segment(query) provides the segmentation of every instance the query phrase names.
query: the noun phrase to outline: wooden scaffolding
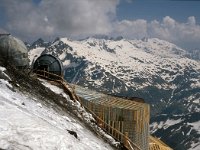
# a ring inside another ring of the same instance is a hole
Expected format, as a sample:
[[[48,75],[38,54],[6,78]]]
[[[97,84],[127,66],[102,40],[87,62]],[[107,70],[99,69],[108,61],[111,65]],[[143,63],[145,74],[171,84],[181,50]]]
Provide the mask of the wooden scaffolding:
[[[149,149],[152,150],[172,150],[170,147],[163,142],[157,138],[150,136],[149,139]]]
[[[102,94],[92,91],[76,86],[76,92],[79,97],[81,97],[81,103],[90,111],[94,113],[98,116],[97,121],[98,119],[98,124],[116,139],[121,142],[129,149],[135,148],[143,150],[148,150],[149,148],[149,126],[150,110],[149,105],[145,103],[141,103],[133,101],[107,95]]]

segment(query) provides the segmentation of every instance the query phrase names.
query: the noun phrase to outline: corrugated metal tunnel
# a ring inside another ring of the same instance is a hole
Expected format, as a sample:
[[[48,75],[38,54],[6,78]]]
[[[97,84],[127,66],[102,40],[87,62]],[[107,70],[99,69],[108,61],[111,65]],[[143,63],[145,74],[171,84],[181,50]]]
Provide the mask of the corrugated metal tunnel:
[[[50,73],[50,74],[54,74],[60,76],[64,75],[63,74],[63,66],[60,60],[56,57],[52,55],[48,54],[44,54],[42,55],[36,59],[35,63],[34,61],[33,70],[35,71],[39,71],[43,72],[41,71],[45,72],[43,71]],[[55,78],[54,76],[53,78]]]

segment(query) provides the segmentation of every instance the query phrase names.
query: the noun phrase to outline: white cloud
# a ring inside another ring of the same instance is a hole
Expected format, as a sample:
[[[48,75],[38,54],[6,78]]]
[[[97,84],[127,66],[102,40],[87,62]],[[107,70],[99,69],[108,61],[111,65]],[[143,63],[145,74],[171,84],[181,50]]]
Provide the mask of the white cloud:
[[[25,39],[35,37],[40,35],[47,36],[48,36],[54,33],[53,30],[54,32],[53,26],[44,20],[45,16],[42,10],[40,9],[35,5],[33,5],[31,0],[17,0],[13,1],[9,0],[5,0],[3,1],[4,3],[7,17],[7,21],[6,28],[9,32],[14,33],[19,36]]]
[[[77,37],[82,35],[101,34],[108,34],[112,27],[111,23],[114,18],[115,20],[116,12],[116,7],[120,0],[62,0],[43,0],[37,5],[32,3],[32,0],[17,0],[13,1],[9,0],[3,0],[4,6],[8,17],[7,28],[9,31],[13,32],[18,35],[30,38],[34,37],[63,36],[75,36]]]
[[[118,36],[116,35],[121,35],[128,38],[141,38],[145,36],[147,36],[147,22],[146,20],[138,19],[139,20],[132,21],[128,20],[124,20],[119,22],[115,22],[113,26],[114,26],[112,33],[113,35]]]
[[[134,1],[132,0],[124,0],[128,3],[132,3]]]
[[[145,20],[135,20],[129,21],[131,20],[125,20],[118,22],[115,28],[113,35],[118,35],[118,34],[123,36],[126,38],[131,38],[131,39],[135,38],[139,38],[147,36],[148,37],[153,37],[162,39],[176,44],[184,48],[189,49],[200,49],[199,40],[200,42],[200,25],[196,24],[196,21],[194,16],[188,17],[188,18],[187,22],[183,23],[178,22],[172,18],[168,16],[165,16],[162,21],[152,20],[154,21],[148,22]]]
[[[200,48],[199,42],[200,40],[200,25],[197,25],[194,16],[190,17],[189,17],[187,22],[183,23],[178,22],[168,16],[162,19],[164,20],[161,22],[159,22],[158,26],[156,26],[152,23],[149,24],[149,28],[148,30],[152,31],[151,34],[148,35],[152,37],[157,37],[174,43],[179,45],[185,48]],[[158,30],[160,31],[157,31]],[[153,32],[154,31],[156,32]]]
[[[176,21],[168,16],[167,16],[163,18],[163,25],[167,28],[169,28],[174,29],[176,25]]]
[[[188,17],[188,23],[191,25],[195,25],[196,24],[196,20],[194,16],[190,16],[192,17]]]
[[[90,35],[99,34],[105,34],[113,36],[123,36],[131,39],[135,38],[150,37],[154,37],[166,40],[174,43],[185,48],[200,48],[199,42],[200,40],[200,25],[196,23],[195,17],[193,16],[189,17],[187,21],[183,23],[179,22],[172,18],[168,16],[164,17],[162,21],[153,20],[149,22],[145,20],[141,19],[133,20],[125,20],[119,21],[117,20],[116,11],[117,7],[121,0],[50,0],[42,0],[39,4],[35,4],[30,0],[1,0],[1,6],[5,7],[6,13],[6,17],[7,23],[3,28],[7,31],[18,36],[24,40],[34,40],[40,37],[49,39],[54,38],[58,36],[63,36],[79,38],[85,37]]]

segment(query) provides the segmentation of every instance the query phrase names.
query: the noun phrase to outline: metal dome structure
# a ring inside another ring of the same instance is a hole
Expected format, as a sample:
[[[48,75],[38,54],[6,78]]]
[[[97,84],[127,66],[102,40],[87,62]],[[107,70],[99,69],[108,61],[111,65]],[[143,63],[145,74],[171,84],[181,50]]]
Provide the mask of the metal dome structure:
[[[37,58],[33,65],[33,70],[36,71],[45,71],[50,73],[53,74],[60,76],[64,75],[63,74],[63,66],[60,60],[56,57],[52,55],[48,54],[42,54],[41,56]]]
[[[8,34],[8,35],[5,34],[0,36],[0,58],[1,58],[3,62],[12,64],[13,65],[19,68],[22,67],[27,67],[29,64],[28,51],[24,43],[20,40]]]

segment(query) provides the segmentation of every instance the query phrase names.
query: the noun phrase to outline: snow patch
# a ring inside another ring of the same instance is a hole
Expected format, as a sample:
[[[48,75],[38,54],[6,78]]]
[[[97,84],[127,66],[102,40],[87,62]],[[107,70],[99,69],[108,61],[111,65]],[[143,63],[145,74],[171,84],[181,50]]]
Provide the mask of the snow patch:
[[[200,135],[200,121],[196,121],[198,122],[188,123],[187,124],[192,126],[192,129],[196,130],[196,132],[197,130]]]

